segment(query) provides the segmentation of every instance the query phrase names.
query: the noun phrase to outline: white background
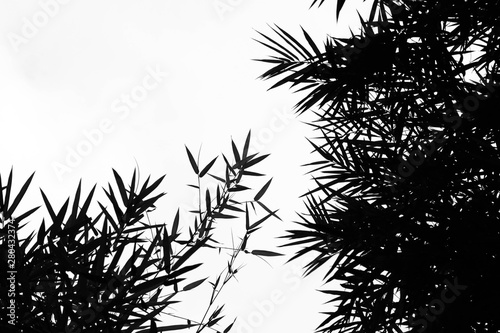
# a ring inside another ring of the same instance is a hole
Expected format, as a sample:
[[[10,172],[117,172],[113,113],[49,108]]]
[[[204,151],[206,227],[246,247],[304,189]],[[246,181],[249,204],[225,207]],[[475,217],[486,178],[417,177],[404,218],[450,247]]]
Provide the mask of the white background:
[[[16,191],[34,170],[36,175],[28,195],[18,212],[42,204],[39,188],[43,189],[57,209],[73,194],[81,178],[85,194],[97,183],[97,198],[105,203],[101,187],[112,181],[113,167],[129,182],[137,160],[143,182],[149,174],[155,179],[167,174],[160,190],[168,193],[158,203],[158,209],[150,215],[154,223],[171,223],[178,206],[183,211],[193,207],[197,194],[185,184],[196,181],[185,154],[185,143],[196,155],[201,147],[201,165],[205,164],[220,153],[231,155],[231,137],[241,148],[248,130],[253,130],[253,151],[272,154],[255,169],[274,179],[263,201],[273,208],[279,208],[282,221],[269,220],[264,228],[253,235],[248,247],[284,252],[288,257],[268,260],[272,267],[255,257],[245,256],[242,261],[246,265],[220,296],[226,303],[227,320],[239,315],[233,332],[311,332],[325,317],[318,312],[333,310],[324,303],[329,299],[316,291],[322,287],[322,273],[302,279],[301,261],[284,264],[295,249],[278,249],[287,241],[274,238],[285,234],[305,209],[299,196],[314,186],[302,165],[312,161],[311,148],[305,138],[316,135],[304,122],[313,119],[306,114],[297,118],[292,109],[300,96],[285,88],[267,91],[273,81],[262,81],[256,78],[271,67],[253,60],[275,54],[251,38],[262,40],[256,30],[275,37],[268,24],[277,24],[303,42],[300,25],[321,45],[327,35],[346,35],[347,25],[356,26],[358,5],[344,9],[338,27],[335,18],[335,1],[327,1],[321,9],[309,8],[311,1],[215,0],[151,1],[11,1],[0,2],[0,59],[1,147],[0,172],[5,183],[10,169],[14,167],[14,187]],[[178,314],[200,319],[198,308],[206,304],[209,294],[193,295],[177,308]],[[146,91],[145,98],[126,110],[122,97]],[[28,227],[37,230],[43,217],[48,215],[43,207],[29,220]],[[246,184],[258,190],[267,179]],[[148,78],[152,70],[161,73],[155,81]],[[215,266],[225,261],[212,252]],[[149,90],[140,89],[146,79]],[[243,220],[224,222],[241,225]],[[186,229],[191,220],[183,219]],[[175,322],[165,316],[165,323]],[[212,262],[206,257],[205,267]]]

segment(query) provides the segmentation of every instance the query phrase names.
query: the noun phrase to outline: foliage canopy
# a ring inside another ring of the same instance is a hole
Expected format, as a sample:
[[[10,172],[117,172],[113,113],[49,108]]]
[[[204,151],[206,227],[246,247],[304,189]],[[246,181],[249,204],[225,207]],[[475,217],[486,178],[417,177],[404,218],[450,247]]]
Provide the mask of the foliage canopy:
[[[328,37],[322,46],[316,44],[303,28],[303,43],[280,27],[273,28],[272,34],[262,34],[259,41],[274,52],[273,56],[260,60],[273,66],[261,76],[265,79],[278,79],[272,88],[288,84],[308,94],[296,104],[297,113],[314,112],[316,119],[311,124],[319,136],[311,141],[317,159],[310,164],[316,187],[307,194],[307,214],[301,215],[301,230],[292,230],[286,237],[292,245],[303,245],[293,258],[312,252],[318,254],[306,267],[308,273],[328,264],[327,282],[339,281],[343,289],[325,290],[335,307],[317,329],[322,332],[391,332],[395,330],[413,332],[497,332],[500,328],[500,291],[495,286],[500,279],[500,154],[499,87],[500,31],[500,1],[410,1],[374,0],[369,17],[361,20],[362,30],[346,38]],[[338,0],[337,16],[343,6],[346,0]],[[324,0],[314,0],[313,4],[323,5]]]
[[[249,154],[250,131],[243,148],[239,150],[232,140],[233,163],[224,155],[223,175],[211,172],[217,158],[202,166],[186,146],[186,153],[197,180],[195,187],[200,199],[198,208],[189,212],[193,217],[193,225],[186,229],[179,209],[170,224],[151,224],[148,214],[154,210],[158,200],[166,193],[156,193],[164,177],[151,181],[149,176],[141,186],[138,171],[134,171],[128,186],[114,169],[114,184],[102,189],[110,203],[108,206],[97,200],[98,216],[89,217],[96,186],[85,196],[80,181],[72,202],[68,198],[59,210],[55,209],[43,191],[41,195],[50,218],[50,224],[43,220],[37,232],[33,231],[26,238],[18,239],[18,231],[32,223],[22,223],[40,206],[18,215],[16,210],[26,193],[33,178],[32,174],[15,196],[13,190],[12,170],[5,186],[0,176],[0,210],[2,226],[0,237],[2,251],[0,293],[2,330],[33,332],[142,332],[178,331],[193,328],[198,332],[209,330],[228,333],[235,321],[220,327],[224,305],[218,304],[218,297],[225,285],[237,275],[236,259],[242,252],[261,257],[281,255],[272,251],[248,248],[249,237],[269,218],[277,217],[277,211],[269,209],[261,200],[270,185],[270,179],[257,191],[252,200],[239,200],[240,194],[252,190],[242,184],[244,178],[265,176],[252,169],[269,155]],[[179,302],[179,296],[209,282],[212,291],[208,298],[206,311],[200,320],[178,314],[173,306]],[[195,279],[191,278],[203,263],[194,263],[193,258],[201,249],[230,252],[226,268],[217,275]],[[245,220],[245,228],[238,245],[222,243],[216,233],[217,221],[239,219]],[[211,177],[217,181],[216,190],[205,188],[202,177]],[[159,315],[166,315],[168,325],[157,325]],[[7,307],[13,299],[15,304],[13,312]]]

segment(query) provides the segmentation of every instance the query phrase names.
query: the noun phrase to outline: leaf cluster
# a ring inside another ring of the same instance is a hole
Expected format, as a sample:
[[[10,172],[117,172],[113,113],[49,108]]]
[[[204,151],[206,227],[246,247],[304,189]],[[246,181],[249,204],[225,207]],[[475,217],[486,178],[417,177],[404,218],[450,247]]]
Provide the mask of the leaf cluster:
[[[322,48],[303,30],[305,42],[301,43],[281,28],[273,28],[275,38],[262,34],[261,43],[275,52],[274,56],[261,60],[273,66],[261,76],[265,79],[280,78],[271,88],[288,84],[308,93],[296,106],[298,112],[314,112],[316,119],[311,125],[319,135],[310,140],[316,157],[309,165],[316,187],[306,194],[307,213],[301,215],[301,230],[290,231],[288,245],[303,245],[294,258],[313,252],[317,254],[305,269],[310,273],[323,266],[328,267],[326,282],[339,282],[344,290],[325,290],[336,307],[317,329],[323,332],[389,332],[394,327],[405,327],[410,332],[495,332],[500,328],[498,299],[500,295],[490,283],[499,279],[500,255],[497,245],[500,241],[499,211],[500,175],[500,131],[498,114],[500,74],[498,65],[500,38],[498,19],[499,3],[495,1],[374,1],[368,21],[362,20],[362,31],[347,38],[328,37]],[[446,282],[456,279],[468,289],[436,316],[424,316],[447,289]],[[337,1],[338,11],[346,1]],[[414,324],[423,317],[425,324]]]
[[[230,163],[225,157],[225,176],[211,175],[220,182],[214,195],[207,189],[198,209],[189,213],[195,217],[188,235],[181,230],[185,227],[179,209],[171,224],[152,224],[148,216],[156,207],[157,202],[166,193],[156,193],[165,175],[152,182],[149,176],[141,185],[139,174],[135,169],[128,186],[117,171],[113,170],[114,183],[102,189],[109,203],[101,202],[94,197],[96,185],[84,196],[80,180],[72,201],[69,197],[60,208],[56,210],[44,192],[39,190],[51,221],[43,219],[38,230],[30,233],[26,238],[18,239],[18,232],[29,224],[23,221],[40,207],[33,208],[22,214],[16,214],[16,209],[26,193],[33,177],[29,177],[17,195],[13,195],[12,170],[4,187],[0,176],[0,209],[2,220],[0,239],[2,252],[1,265],[0,300],[2,304],[2,319],[8,318],[7,311],[9,285],[7,271],[15,271],[16,327],[27,332],[145,332],[176,331],[193,328],[198,332],[206,329],[218,332],[228,332],[233,324],[219,329],[223,307],[215,302],[224,285],[238,272],[234,261],[242,251],[258,256],[272,256],[278,253],[264,250],[246,250],[249,236],[261,227],[263,222],[277,214],[260,201],[269,186],[270,180],[255,195],[254,200],[247,202],[237,202],[236,194],[250,189],[241,184],[245,176],[265,176],[250,170],[267,156],[248,155],[250,132],[241,155],[232,141],[236,162]],[[209,251],[230,251],[230,258],[225,269],[211,283],[212,291],[205,314],[200,321],[173,311],[175,304],[180,302],[181,294],[191,292],[207,282],[210,277],[194,280],[190,277],[203,264],[192,259],[202,249]],[[214,239],[216,221],[239,218],[245,220],[246,227],[239,246],[225,246]],[[189,160],[197,176],[198,182],[197,190],[201,192],[200,179],[208,174],[216,159],[201,168],[188,149]],[[251,224],[249,206],[260,206],[264,213]],[[7,242],[9,222],[15,226],[15,244]],[[97,203],[97,216],[91,218],[91,203]],[[165,325],[157,324],[164,314],[171,319]],[[2,323],[2,327],[8,328],[10,324]]]

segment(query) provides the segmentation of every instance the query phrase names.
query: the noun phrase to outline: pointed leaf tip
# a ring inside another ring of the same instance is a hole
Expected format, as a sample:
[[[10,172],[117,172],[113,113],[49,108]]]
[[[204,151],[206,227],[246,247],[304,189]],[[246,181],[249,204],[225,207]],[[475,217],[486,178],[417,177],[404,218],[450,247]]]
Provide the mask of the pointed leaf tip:
[[[254,199],[254,201],[258,201],[265,193],[269,187],[272,180],[272,177],[259,191],[255,196]]]
[[[199,175],[201,179],[205,174],[207,174],[210,169],[213,165],[217,159],[219,157],[215,157],[210,163],[203,168]]]
[[[249,131],[246,138],[243,150],[243,154],[242,159],[245,159],[248,155],[249,146],[251,137],[251,130],[249,130]]]
[[[191,165],[194,171],[197,175],[199,174],[199,170],[196,162],[193,156],[189,150],[187,146],[185,146],[188,157]]]
[[[252,250],[251,253],[258,256],[282,256],[283,254],[271,251],[263,250]]]
[[[183,291],[187,291],[195,288],[204,282],[207,278],[204,278],[191,283],[187,285],[183,288]]]
[[[240,162],[240,159],[241,161],[240,155],[236,146],[233,140],[231,140],[231,142],[233,153],[236,163]]]

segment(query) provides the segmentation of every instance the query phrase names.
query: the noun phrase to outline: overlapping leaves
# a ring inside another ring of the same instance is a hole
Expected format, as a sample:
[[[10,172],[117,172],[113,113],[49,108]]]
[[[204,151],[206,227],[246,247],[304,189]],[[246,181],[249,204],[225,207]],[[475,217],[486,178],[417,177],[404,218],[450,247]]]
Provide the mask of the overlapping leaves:
[[[237,273],[236,260],[239,253],[244,252],[259,256],[277,256],[277,252],[255,249],[247,251],[247,244],[251,234],[259,228],[263,222],[276,215],[276,211],[270,210],[261,200],[270,185],[270,180],[256,193],[253,201],[239,202],[236,196],[242,191],[250,190],[240,183],[249,176],[264,176],[250,170],[268,155],[249,154],[250,132],[241,151],[231,142],[235,161],[231,163],[225,156],[225,175],[209,174],[220,183],[214,195],[207,189],[198,209],[190,212],[194,217],[194,225],[189,227],[188,238],[182,230],[186,227],[180,211],[176,213],[171,224],[150,224],[149,216],[164,193],[156,193],[164,177],[151,181],[149,177],[140,185],[138,172],[134,171],[128,186],[117,171],[113,170],[114,186],[110,183],[103,190],[109,203],[97,201],[97,216],[92,217],[90,204],[94,201],[95,186],[83,197],[81,181],[77,188],[72,203],[68,197],[59,210],[55,208],[46,194],[40,191],[50,221],[42,221],[35,237],[33,232],[25,239],[16,240],[15,267],[6,268],[7,261],[2,259],[1,301],[6,302],[7,288],[5,272],[16,269],[18,327],[27,331],[42,332],[63,331],[142,332],[176,331],[194,328],[198,332],[207,329],[229,332],[234,322],[221,327],[223,305],[216,305],[217,298],[228,281]],[[20,214],[15,211],[26,193],[33,177],[29,177],[17,195],[13,197],[11,172],[4,187],[0,177],[0,207],[3,231],[8,227],[3,225],[12,222],[20,229],[19,223],[34,212],[36,208]],[[173,305],[179,302],[181,293],[192,292],[208,282],[213,288],[203,319],[197,320],[171,311]],[[210,277],[192,278],[202,263],[193,263],[193,256],[202,249],[210,251],[230,250],[230,259],[225,270],[212,281]],[[238,214],[245,219],[246,227],[239,246],[226,247],[214,238],[216,220],[239,218]],[[202,191],[201,178],[207,175],[215,164],[217,157],[198,169],[198,162],[186,147],[189,161],[198,180],[197,190]],[[249,205],[263,210],[262,215],[252,222]],[[6,249],[6,231],[1,236],[1,248]],[[159,315],[170,317],[167,322],[159,324]],[[7,317],[4,306],[3,319]]]
[[[292,245],[302,245],[295,258],[314,251],[317,255],[306,267],[308,273],[328,265],[326,280],[341,282],[342,290],[326,290],[335,306],[317,330],[327,332],[382,332],[406,330],[411,332],[496,331],[500,326],[494,311],[500,311],[495,301],[500,295],[484,287],[484,282],[499,279],[498,272],[486,267],[499,267],[497,244],[500,240],[499,217],[499,131],[497,114],[500,78],[498,67],[499,32],[498,28],[498,1],[374,1],[370,17],[362,23],[362,32],[347,38],[328,37],[320,54],[309,36],[303,31],[305,42],[300,42],[282,29],[273,29],[276,38],[265,36],[261,42],[275,52],[275,56],[262,60],[275,66],[261,76],[266,79],[279,78],[272,88],[288,83],[309,93],[297,105],[298,112],[314,112],[318,120],[311,124],[319,136],[311,140],[316,158],[311,164],[315,187],[307,195],[307,214],[301,215],[301,230],[293,230],[287,237]],[[446,281],[456,279],[468,290],[431,319],[421,314],[447,289]],[[338,13],[346,1],[337,1]],[[427,318],[423,327],[422,316]]]

